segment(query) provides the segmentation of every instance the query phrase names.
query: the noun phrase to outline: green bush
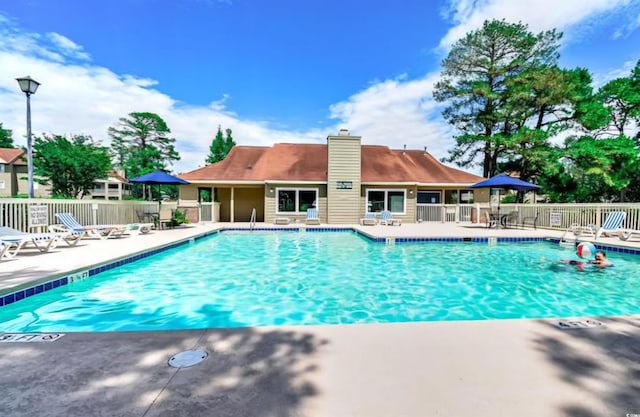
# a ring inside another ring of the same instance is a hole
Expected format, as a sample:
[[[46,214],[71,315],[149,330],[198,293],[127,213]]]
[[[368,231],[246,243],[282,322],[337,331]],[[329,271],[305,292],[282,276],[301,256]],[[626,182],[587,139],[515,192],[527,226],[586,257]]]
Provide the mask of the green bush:
[[[180,210],[176,209],[174,213],[174,224],[177,225],[183,224],[188,224],[189,220],[186,218],[186,214]]]

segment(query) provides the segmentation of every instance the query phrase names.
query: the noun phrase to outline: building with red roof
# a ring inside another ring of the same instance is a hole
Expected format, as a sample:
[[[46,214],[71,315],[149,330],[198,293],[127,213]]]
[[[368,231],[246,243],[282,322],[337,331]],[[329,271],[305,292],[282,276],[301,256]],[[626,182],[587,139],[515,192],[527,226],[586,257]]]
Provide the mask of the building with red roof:
[[[277,219],[304,220],[308,207],[318,208],[321,223],[357,223],[365,212],[392,211],[393,217],[408,222],[416,222],[416,204],[433,204],[454,203],[474,195],[467,187],[485,178],[442,164],[425,150],[394,150],[385,146],[361,145],[361,137],[350,135],[348,131],[342,129],[338,135],[328,135],[327,144],[276,144],[270,147],[246,146],[235,146],[224,160],[178,175],[191,184],[180,187],[180,200],[184,204],[191,202],[206,205],[211,198],[219,203],[219,213],[214,214],[212,220],[235,222],[248,222],[255,207],[258,221],[273,222]]]

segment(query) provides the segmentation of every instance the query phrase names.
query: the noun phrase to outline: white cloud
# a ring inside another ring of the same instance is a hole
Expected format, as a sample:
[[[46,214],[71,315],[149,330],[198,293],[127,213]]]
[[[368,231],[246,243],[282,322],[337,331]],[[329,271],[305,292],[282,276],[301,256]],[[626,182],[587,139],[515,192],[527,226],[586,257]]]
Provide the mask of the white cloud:
[[[564,31],[575,25],[601,13],[629,5],[632,0],[538,0],[534,3],[510,0],[451,0],[448,14],[455,24],[441,40],[440,47],[444,50],[448,50],[453,43],[470,31],[480,28],[485,20],[498,19],[504,19],[510,22],[516,22],[520,21],[528,25],[531,31],[536,32],[555,28]]]
[[[595,73],[593,76],[593,82],[594,88],[599,88],[608,82],[614,79],[630,76],[633,69],[638,61],[632,60],[623,63],[623,65],[619,68],[613,68],[603,73]]]
[[[74,57],[78,59],[85,60],[89,60],[90,56],[81,49],[84,49],[66,37],[62,35],[55,33],[46,34],[53,44],[55,46],[59,48],[63,51],[65,55]]]
[[[452,129],[440,118],[440,110],[432,97],[432,88],[439,74],[431,74],[416,80],[407,80],[403,77],[377,83],[339,103],[331,105],[331,117],[340,120],[340,126],[347,128],[354,134],[362,136],[363,143],[385,145],[399,150],[406,144],[408,149],[421,149],[426,145],[430,153],[437,157],[444,157],[448,148],[452,146]]]
[[[613,36],[614,39],[626,38],[633,32],[640,27],[640,12],[634,20],[631,20],[628,24],[624,25],[624,24],[620,25],[614,33]]]

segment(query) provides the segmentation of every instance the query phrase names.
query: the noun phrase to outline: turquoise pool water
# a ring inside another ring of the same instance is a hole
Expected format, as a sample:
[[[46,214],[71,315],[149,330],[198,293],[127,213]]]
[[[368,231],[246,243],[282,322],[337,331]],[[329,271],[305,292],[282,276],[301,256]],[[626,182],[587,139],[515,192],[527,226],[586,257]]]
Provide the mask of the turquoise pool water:
[[[558,262],[563,259],[576,259],[572,249],[549,243],[501,243],[497,244],[424,242],[389,245],[371,242],[354,233],[342,232],[316,233],[278,232],[222,233],[143,259],[0,308],[0,332],[153,330],[282,325],[531,318],[631,314],[640,313],[640,262],[637,256],[609,253],[615,267],[600,271],[587,268],[584,272]]]

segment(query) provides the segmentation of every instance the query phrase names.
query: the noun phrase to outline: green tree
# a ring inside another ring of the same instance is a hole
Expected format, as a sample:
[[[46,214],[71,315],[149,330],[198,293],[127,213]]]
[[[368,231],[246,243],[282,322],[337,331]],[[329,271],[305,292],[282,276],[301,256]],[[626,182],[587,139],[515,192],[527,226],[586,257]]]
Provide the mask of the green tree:
[[[166,169],[167,164],[172,165],[174,161],[179,161],[180,157],[174,146],[175,138],[170,137],[171,132],[166,123],[161,117],[154,113],[144,112],[129,113],[128,117],[120,118],[117,126],[109,127],[108,133],[111,138],[111,153],[117,165],[125,170],[127,176],[131,178],[151,172],[158,169]]]
[[[225,158],[231,150],[236,144],[232,136],[232,130],[228,128],[226,129],[225,130],[225,145],[224,149],[225,153]]]
[[[555,67],[558,57],[559,41],[562,35],[554,30],[534,34],[528,31],[528,27],[522,23],[513,24],[500,20],[485,21],[481,29],[471,32],[456,42],[442,64],[441,80],[435,85],[434,98],[439,102],[446,102],[450,105],[443,110],[443,117],[460,132],[447,160],[463,167],[476,165],[480,157],[484,176],[493,176],[497,171],[499,158],[508,147],[506,140],[523,120],[522,110],[516,107],[511,96],[513,88],[518,85],[516,79],[524,74],[532,74],[535,69]]]
[[[638,152],[634,140],[623,135],[616,138],[608,139],[597,139],[591,136],[571,137],[566,140],[564,146],[558,149],[560,157],[555,172],[549,172],[541,184],[552,202],[594,202],[619,201],[623,192],[631,184],[633,177],[629,174],[637,170],[638,160]]]
[[[223,137],[221,126],[218,126],[218,129],[216,135],[211,144],[209,149],[209,153],[205,161],[205,162],[209,164],[218,162],[223,160],[233,147],[236,145],[232,137],[232,129],[225,129],[226,137]]]
[[[0,125],[0,148],[12,148],[14,147],[12,135],[12,130],[3,128],[3,124],[1,122]]]
[[[59,135],[45,135],[34,138],[34,176],[47,179],[38,181],[43,184],[51,183],[52,195],[69,198],[80,198],[92,190],[96,179],[106,178],[112,167],[108,148],[100,146],[90,136],[76,135],[69,138]]]
[[[606,124],[608,120],[607,111],[593,93],[591,85],[591,76],[586,69],[565,70],[554,66],[535,68],[509,80],[507,99],[504,108],[505,121],[503,133],[496,135],[496,142],[503,147],[500,152],[501,161],[496,161],[499,169],[520,172],[520,179],[527,180],[539,177],[547,169],[546,165],[554,162],[550,158],[553,147],[549,139],[571,127],[586,129],[598,128]]]
[[[610,81],[599,89],[598,94],[609,113],[610,121],[609,127],[615,129],[615,135],[624,135],[632,128],[635,120],[636,128],[640,127],[640,59],[636,64],[629,77],[622,77]],[[636,137],[640,140],[640,135]]]

